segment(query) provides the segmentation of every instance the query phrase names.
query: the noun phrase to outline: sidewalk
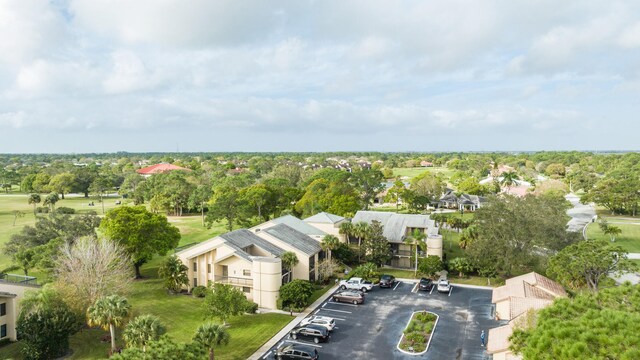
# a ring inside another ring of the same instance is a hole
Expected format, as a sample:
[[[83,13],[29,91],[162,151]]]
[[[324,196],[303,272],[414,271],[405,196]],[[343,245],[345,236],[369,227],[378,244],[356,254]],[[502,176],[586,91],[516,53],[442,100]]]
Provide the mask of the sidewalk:
[[[252,360],[257,360],[261,358],[270,348],[277,344],[280,339],[286,335],[306,317],[311,313],[318,307],[337,290],[338,286],[337,284],[330,289],[302,312],[298,314],[294,319],[279,332],[268,341],[261,347],[252,355],[247,359]],[[284,312],[287,314],[289,312]]]

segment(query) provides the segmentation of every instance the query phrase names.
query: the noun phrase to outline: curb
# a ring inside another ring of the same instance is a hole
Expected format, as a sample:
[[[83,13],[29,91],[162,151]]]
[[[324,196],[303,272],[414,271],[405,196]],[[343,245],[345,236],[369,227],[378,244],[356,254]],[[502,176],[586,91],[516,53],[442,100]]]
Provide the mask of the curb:
[[[415,314],[420,313],[427,312],[436,316],[436,320],[431,333],[425,349],[424,351],[418,353],[414,353],[406,351],[400,348],[400,344],[401,344],[404,337],[404,330],[398,343],[396,347],[399,351],[403,353],[408,355],[417,356],[425,354],[428,350],[436,328],[440,317],[438,314],[428,311],[414,311],[410,317],[405,328],[405,331]]]
[[[479,285],[461,284],[456,283],[449,281],[452,286],[454,285],[458,287],[470,288],[475,289],[492,290],[496,288],[497,287],[483,286]],[[418,279],[395,278],[397,280],[409,283],[415,283],[419,282],[419,279]],[[436,283],[434,280],[434,285],[436,285]]]
[[[264,344],[255,352],[251,356],[246,359],[250,360],[260,360],[270,348],[277,344],[279,340],[287,334],[305,318],[313,312],[327,299],[337,290],[338,286],[337,284],[330,289],[302,312],[297,315],[297,316],[275,335]]]

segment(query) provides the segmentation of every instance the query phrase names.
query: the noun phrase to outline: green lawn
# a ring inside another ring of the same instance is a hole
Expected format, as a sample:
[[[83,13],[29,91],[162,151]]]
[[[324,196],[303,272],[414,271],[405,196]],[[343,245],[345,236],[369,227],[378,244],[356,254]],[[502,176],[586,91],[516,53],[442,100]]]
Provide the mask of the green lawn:
[[[636,253],[640,253],[640,225],[628,224],[614,224],[619,221],[614,218],[608,218],[610,225],[619,227],[622,231],[620,235],[616,237],[615,244],[619,245],[629,252]],[[600,229],[597,223],[590,223],[587,228],[587,237],[590,239],[603,239],[610,240],[609,235],[604,234]]]
[[[311,304],[314,302],[324,294],[335,285],[332,281],[330,283],[322,287],[316,289],[311,296],[308,303]]]
[[[499,286],[504,285],[504,279],[498,278],[491,278],[489,285],[486,278],[477,276],[469,276],[461,278],[458,277],[457,274],[450,274],[448,277],[451,282],[455,283],[473,285],[487,286],[491,286],[495,287]],[[417,276],[414,276],[414,271],[410,270],[389,268],[381,268],[377,270],[382,274],[387,274],[392,275],[397,278],[412,279],[419,279],[424,276],[420,274],[419,272]]]
[[[410,179],[415,177],[425,172],[430,172],[438,174],[442,174],[447,180],[453,173],[453,171],[445,167],[432,167],[428,168],[422,167],[416,167],[412,168],[393,168],[392,170],[395,177],[400,176],[404,177],[405,176]]]
[[[202,300],[185,295],[168,295],[162,286],[161,280],[157,279],[157,268],[165,257],[157,256],[142,267],[142,273],[146,279],[135,281],[132,291],[127,297],[132,306],[132,316],[148,313],[156,315],[167,325],[168,333],[178,341],[189,342],[197,327],[205,321],[202,308]],[[229,320],[231,340],[229,344],[218,348],[216,354],[218,359],[245,359],[292,320],[290,316],[279,314],[259,314],[234,317]],[[35,224],[31,206],[27,204],[27,195],[0,195],[0,248],[8,241],[11,235],[19,231],[25,225]],[[69,339],[73,353],[68,359],[105,359],[110,344],[99,341],[108,332],[101,329],[83,329]],[[203,228],[200,216],[184,216],[182,217],[169,217],[169,221],[179,228],[182,236],[180,246],[209,239],[227,231],[224,223],[215,223],[211,229]],[[93,210],[101,215],[102,209],[94,198],[95,207],[87,207],[89,199],[71,197],[61,201],[56,205],[72,207],[81,213]],[[20,343],[14,343],[0,349],[0,359],[20,359],[19,351]],[[13,227],[13,209],[24,211],[27,215],[19,219]],[[115,198],[105,199],[105,211],[115,207]],[[11,260],[0,252],[0,266],[8,266]],[[316,291],[318,297],[331,286]]]

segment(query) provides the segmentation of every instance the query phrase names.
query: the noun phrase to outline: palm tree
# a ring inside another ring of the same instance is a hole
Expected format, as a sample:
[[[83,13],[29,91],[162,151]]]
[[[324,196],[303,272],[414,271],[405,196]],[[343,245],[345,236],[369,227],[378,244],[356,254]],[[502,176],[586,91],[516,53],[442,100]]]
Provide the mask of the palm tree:
[[[478,234],[477,229],[475,225],[471,225],[465,229],[462,233],[459,239],[459,246],[461,249],[465,249],[478,238]]]
[[[502,178],[500,182],[500,185],[502,185],[506,187],[508,191],[512,186],[517,184],[517,181],[519,178],[516,172],[512,171],[510,171],[502,174]]]
[[[121,325],[128,315],[131,307],[126,298],[118,295],[112,295],[100,298],[91,306],[87,310],[87,318],[89,326],[100,326],[105,330],[109,329],[111,338],[111,351],[113,354],[116,350],[115,335],[115,327]]]
[[[354,227],[352,223],[350,222],[344,222],[340,225],[339,232],[339,233],[345,236],[345,240],[348,245],[349,243],[349,239],[350,235],[353,235]]]
[[[358,259],[360,262],[362,240],[368,235],[369,231],[369,224],[365,222],[357,222],[353,227],[353,235],[357,237],[358,239],[358,246],[359,250]]]
[[[37,203],[38,205],[41,201],[41,197],[39,194],[33,193],[31,195],[30,193],[28,200],[28,204],[32,204],[33,206],[34,217],[36,215],[36,211]]]
[[[414,277],[417,277],[418,257],[418,248],[420,247],[426,251],[427,245],[425,241],[426,237],[425,232],[415,228],[411,235],[407,237],[404,241],[406,243],[415,246],[415,268]]]
[[[58,194],[56,193],[49,193],[51,194],[47,195],[43,203],[43,205],[48,205],[50,206],[52,211],[54,210],[55,206],[55,205],[60,199]]]
[[[622,233],[622,231],[619,227],[615,226],[608,225],[604,231],[604,233],[610,236],[611,242],[615,242],[615,240],[616,236]]]
[[[146,352],[146,345],[151,341],[158,340],[160,336],[166,333],[166,329],[157,316],[148,314],[147,314],[136,317],[128,323],[124,330],[122,335],[124,339],[129,347],[136,346],[142,346],[144,352]]]
[[[173,255],[165,260],[158,270],[158,275],[165,280],[165,286],[170,292],[177,293],[181,291],[183,285],[189,285],[189,279],[187,274],[188,268],[177,256]]]
[[[225,327],[221,325],[217,324],[210,323],[206,323],[199,326],[194,335],[193,341],[200,344],[204,347],[209,350],[209,360],[214,360],[214,346],[224,344],[229,344],[230,336]]]
[[[330,262],[331,260],[331,251],[337,248],[340,242],[338,238],[336,236],[332,235],[326,235],[322,240],[320,246],[321,244],[321,248],[325,251],[328,252],[328,258]]]
[[[295,253],[291,251],[287,251],[281,255],[281,259],[282,263],[284,266],[289,272],[289,281],[292,280],[293,273],[293,269],[299,262],[299,261]]]

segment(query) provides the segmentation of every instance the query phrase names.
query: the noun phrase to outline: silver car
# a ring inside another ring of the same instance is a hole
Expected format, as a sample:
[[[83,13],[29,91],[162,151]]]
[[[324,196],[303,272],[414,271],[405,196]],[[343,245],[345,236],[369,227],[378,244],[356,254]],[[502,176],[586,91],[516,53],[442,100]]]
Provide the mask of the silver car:
[[[442,293],[446,293],[450,292],[451,287],[449,281],[445,279],[441,279],[438,283],[437,287],[437,291]]]
[[[322,316],[314,316],[303,319],[300,324],[302,326],[311,324],[325,327],[327,330],[332,331],[335,327],[335,321],[333,318]]]

